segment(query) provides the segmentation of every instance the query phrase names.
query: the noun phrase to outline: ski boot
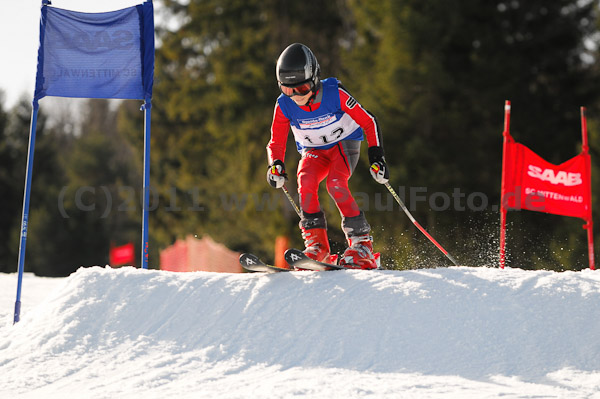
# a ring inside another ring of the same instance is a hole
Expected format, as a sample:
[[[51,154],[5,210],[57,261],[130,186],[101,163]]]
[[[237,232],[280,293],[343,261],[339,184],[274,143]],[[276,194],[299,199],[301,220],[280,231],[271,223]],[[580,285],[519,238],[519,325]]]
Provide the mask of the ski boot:
[[[339,260],[339,265],[349,268],[364,269],[373,269],[378,268],[378,260],[379,254],[373,254],[373,249],[372,238],[370,235],[371,228],[367,221],[362,211],[356,216],[342,218],[342,228],[348,241],[349,246]]]
[[[302,229],[302,230],[302,235],[305,245],[305,249],[303,252],[311,259],[321,262],[330,262],[330,247],[326,229],[322,228]]]
[[[302,210],[299,226],[302,232],[302,236],[304,240],[305,248],[304,253],[311,259],[321,262],[330,262],[330,248],[327,233],[327,225],[324,213],[321,211],[314,213],[307,213]]]
[[[360,269],[377,269],[378,267],[377,257],[373,252],[373,248],[372,237],[368,234],[358,236],[352,236],[348,237],[349,246],[340,259],[339,264],[347,268]]]

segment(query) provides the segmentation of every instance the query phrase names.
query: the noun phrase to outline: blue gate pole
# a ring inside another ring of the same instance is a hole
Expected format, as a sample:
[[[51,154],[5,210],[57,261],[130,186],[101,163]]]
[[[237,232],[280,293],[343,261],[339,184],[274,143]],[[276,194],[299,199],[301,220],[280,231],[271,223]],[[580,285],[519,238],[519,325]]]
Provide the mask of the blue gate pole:
[[[151,128],[151,101],[146,100],[143,106],[145,122],[144,123],[144,167],[143,190],[144,201],[143,208],[142,234],[141,265],[143,269],[148,269],[148,257],[149,253],[148,232],[149,207],[150,189],[150,150]]]
[[[22,284],[25,258],[28,223],[31,185],[36,135],[37,116],[39,105],[37,100],[33,101],[28,150],[27,166],[24,193],[22,220],[21,221],[21,235],[19,251],[18,266],[18,281],[13,324],[19,322],[20,318]]]

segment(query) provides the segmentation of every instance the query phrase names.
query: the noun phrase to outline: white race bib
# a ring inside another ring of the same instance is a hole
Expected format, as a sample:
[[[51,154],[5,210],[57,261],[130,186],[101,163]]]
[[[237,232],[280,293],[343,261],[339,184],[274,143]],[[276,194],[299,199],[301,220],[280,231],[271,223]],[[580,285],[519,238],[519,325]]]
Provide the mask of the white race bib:
[[[335,114],[326,114],[314,118],[298,119],[299,128],[293,125],[291,128],[296,142],[305,147],[318,147],[334,143],[343,140],[361,127],[346,113],[337,121]]]

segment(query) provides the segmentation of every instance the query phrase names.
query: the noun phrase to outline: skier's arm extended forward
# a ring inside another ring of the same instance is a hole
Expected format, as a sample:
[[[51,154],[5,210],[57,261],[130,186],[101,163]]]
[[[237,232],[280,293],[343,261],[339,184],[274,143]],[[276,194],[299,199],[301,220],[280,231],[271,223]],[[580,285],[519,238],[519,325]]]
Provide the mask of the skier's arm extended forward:
[[[290,122],[285,116],[279,107],[276,103],[271,130],[271,138],[267,146],[267,151],[269,166],[267,173],[267,180],[272,187],[281,188],[287,178],[285,170],[284,160],[285,156],[287,139],[290,127]]]

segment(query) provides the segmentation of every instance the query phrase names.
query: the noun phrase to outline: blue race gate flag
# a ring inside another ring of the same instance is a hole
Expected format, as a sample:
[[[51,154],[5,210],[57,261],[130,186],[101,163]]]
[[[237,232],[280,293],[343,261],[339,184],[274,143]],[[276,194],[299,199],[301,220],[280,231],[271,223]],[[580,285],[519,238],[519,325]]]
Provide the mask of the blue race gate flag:
[[[42,7],[40,31],[40,42],[34,101],[46,96],[117,99],[140,99],[149,101],[152,94],[154,63],[154,41],[153,8],[151,1],[140,5],[116,11],[100,13],[87,13],[71,11],[47,6]]]
[[[133,99],[144,100],[145,123],[144,140],[144,201],[142,225],[142,268],[146,269],[148,264],[148,216],[149,210],[150,136],[151,104],[154,69],[154,25],[152,0],[147,0],[142,4],[112,12],[94,13],[78,12],[52,7],[49,0],[42,0],[38,62],[31,121],[25,183],[18,264],[18,283],[14,317],[14,323],[18,322],[20,317],[22,283],[29,218],[29,210],[37,120],[40,99],[46,96],[113,99]]]

